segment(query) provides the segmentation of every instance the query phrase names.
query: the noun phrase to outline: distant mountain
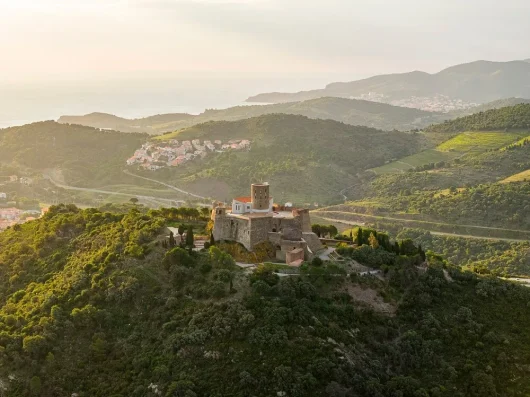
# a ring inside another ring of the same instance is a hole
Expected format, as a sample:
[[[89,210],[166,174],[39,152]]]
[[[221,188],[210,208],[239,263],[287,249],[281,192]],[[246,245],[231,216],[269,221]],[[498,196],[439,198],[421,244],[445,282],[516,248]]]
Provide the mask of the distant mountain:
[[[198,115],[182,114],[166,114],[131,120],[104,113],[93,113],[83,116],[62,116],[58,121],[62,123],[77,124],[100,128],[108,128],[124,132],[143,132],[151,134],[157,134],[175,130],[210,121],[232,121],[269,114],[278,113],[301,115],[315,119],[329,119],[353,125],[362,125],[385,130],[407,130],[424,127],[435,122],[441,121],[445,118],[442,114],[405,107],[401,107],[375,102],[333,97],[327,97],[298,102],[264,105],[240,106],[224,109],[210,109]]]
[[[155,133],[158,131],[153,126],[189,120],[195,117],[189,114],[179,113],[156,115],[143,118],[133,119],[128,119],[105,113],[95,112],[81,116],[61,116],[58,121],[60,124],[67,124],[82,125],[96,128],[114,130],[124,132],[130,132]]]
[[[524,61],[498,62],[480,61],[453,66],[434,74],[417,71],[398,74],[380,75],[357,81],[332,83],[321,89],[292,93],[265,93],[248,98],[247,102],[256,102],[273,103],[306,100],[325,96],[344,97],[348,98],[359,97],[372,93],[383,97],[385,102],[390,102],[394,100],[401,100],[413,97],[433,97],[437,95],[444,95],[450,98],[459,99],[469,102],[484,103],[502,98],[515,97],[530,98],[530,62]]]

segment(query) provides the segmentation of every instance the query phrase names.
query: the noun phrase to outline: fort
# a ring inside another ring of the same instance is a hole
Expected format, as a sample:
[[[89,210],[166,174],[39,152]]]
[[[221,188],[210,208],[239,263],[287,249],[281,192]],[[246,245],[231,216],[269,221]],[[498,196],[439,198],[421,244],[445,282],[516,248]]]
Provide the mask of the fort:
[[[231,208],[227,208],[222,204],[218,204],[213,207],[211,218],[214,224],[212,233],[215,241],[234,241],[243,245],[247,250],[252,251],[259,243],[270,242],[276,249],[276,259],[284,261],[289,264],[299,264],[304,260],[311,260],[323,247],[318,237],[312,232],[309,211],[305,209],[292,209],[278,208],[274,206],[273,200],[270,196],[269,183],[251,184],[251,195],[247,197],[237,197],[233,199]]]

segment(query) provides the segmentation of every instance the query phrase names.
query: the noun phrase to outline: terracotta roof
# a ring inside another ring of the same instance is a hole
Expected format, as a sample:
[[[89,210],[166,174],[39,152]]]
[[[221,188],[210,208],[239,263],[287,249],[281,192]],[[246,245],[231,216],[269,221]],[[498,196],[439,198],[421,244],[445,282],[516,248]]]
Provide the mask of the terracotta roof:
[[[250,203],[252,200],[250,196],[248,197],[238,197],[234,198],[234,200],[239,202],[246,203]]]

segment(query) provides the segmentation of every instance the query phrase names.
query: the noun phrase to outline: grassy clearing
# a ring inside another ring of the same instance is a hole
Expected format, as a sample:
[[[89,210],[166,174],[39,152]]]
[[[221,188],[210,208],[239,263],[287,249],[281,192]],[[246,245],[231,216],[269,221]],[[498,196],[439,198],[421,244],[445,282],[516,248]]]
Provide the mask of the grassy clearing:
[[[527,170],[520,173],[511,176],[501,181],[500,182],[500,183],[504,183],[519,182],[530,181],[530,170]]]
[[[451,160],[459,156],[459,153],[449,152],[445,152],[434,149],[429,149],[413,155],[405,157],[397,161],[392,162],[383,166],[371,169],[371,170],[377,174],[386,174],[390,173],[403,172],[416,167],[432,163]]]
[[[437,147],[437,150],[443,152],[459,152],[463,153],[472,152],[483,152],[492,149],[498,149],[517,141],[523,137],[527,133],[489,132],[465,132],[443,143]]]

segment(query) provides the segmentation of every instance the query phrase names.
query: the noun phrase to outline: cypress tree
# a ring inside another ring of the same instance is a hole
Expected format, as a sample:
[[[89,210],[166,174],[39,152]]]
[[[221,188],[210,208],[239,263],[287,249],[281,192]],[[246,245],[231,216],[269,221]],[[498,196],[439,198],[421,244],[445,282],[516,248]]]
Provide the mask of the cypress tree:
[[[170,230],[169,239],[169,247],[173,248],[174,247],[176,246],[176,241],[174,237],[174,233],[171,231]]]
[[[356,242],[359,247],[363,245],[363,231],[361,227],[359,227],[357,231]]]
[[[190,248],[193,248],[194,244],[194,238],[192,225],[191,227],[190,225],[186,233],[186,246]]]

